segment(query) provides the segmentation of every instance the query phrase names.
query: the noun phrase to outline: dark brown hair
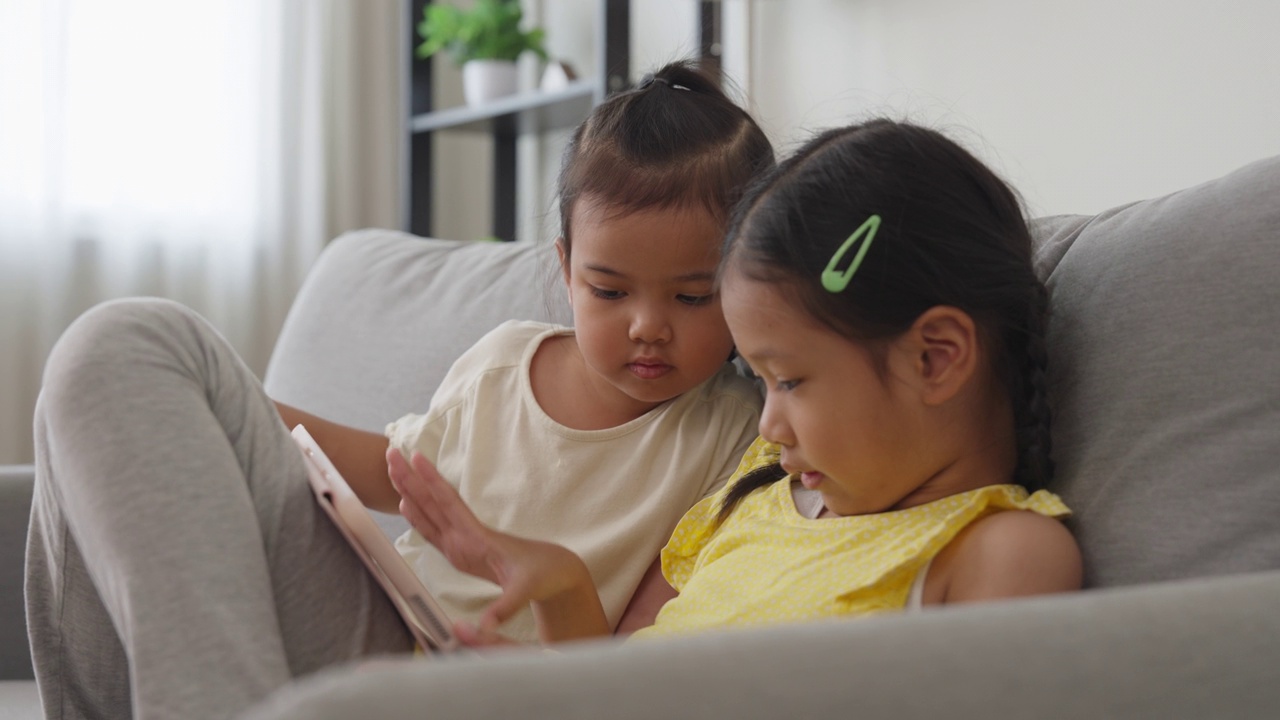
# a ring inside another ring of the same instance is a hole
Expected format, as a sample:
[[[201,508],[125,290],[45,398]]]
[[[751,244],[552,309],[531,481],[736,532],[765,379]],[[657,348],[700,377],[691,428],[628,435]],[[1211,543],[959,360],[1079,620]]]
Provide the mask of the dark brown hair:
[[[1018,455],[1014,480],[1032,491],[1044,487],[1051,476],[1050,415],[1045,389],[1048,294],[1032,268],[1030,235],[1019,198],[1009,186],[966,150],[936,131],[907,123],[879,119],[819,134],[749,189],[729,227],[722,266],[750,278],[775,283],[818,321],[847,338],[873,346],[903,334],[929,308],[940,305],[957,307],[972,317],[991,360],[991,367],[1013,408]],[[823,270],[844,241],[874,213],[883,221],[853,281],[841,292],[827,292],[819,281]],[[776,465],[744,475],[728,493],[719,517],[726,518],[741,497],[786,475]]]
[[[634,88],[614,95],[598,106],[576,130],[563,155],[558,185],[561,233],[567,254],[571,245],[570,224],[575,205],[582,197],[592,197],[618,216],[652,208],[702,207],[725,223],[750,180],[774,165],[773,147],[757,123],[722,91],[718,84],[685,60],[665,65]]]

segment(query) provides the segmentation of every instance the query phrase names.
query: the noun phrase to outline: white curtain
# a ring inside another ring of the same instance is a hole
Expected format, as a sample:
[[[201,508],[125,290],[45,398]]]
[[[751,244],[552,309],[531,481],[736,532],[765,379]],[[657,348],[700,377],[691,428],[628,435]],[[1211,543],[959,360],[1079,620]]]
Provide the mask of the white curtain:
[[[3,0],[0,4],[0,464],[30,462],[32,412],[47,351],[72,319],[97,302],[121,296],[157,295],[187,303],[212,321],[260,373],[304,272],[327,240],[348,228],[399,225],[401,216],[402,81],[407,33],[399,0],[223,0],[211,3],[138,0]]]

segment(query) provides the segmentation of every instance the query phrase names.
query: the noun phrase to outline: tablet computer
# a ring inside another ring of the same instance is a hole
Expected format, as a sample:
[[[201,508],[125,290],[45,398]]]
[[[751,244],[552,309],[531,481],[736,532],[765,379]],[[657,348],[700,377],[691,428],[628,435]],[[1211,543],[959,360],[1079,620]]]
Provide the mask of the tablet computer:
[[[441,607],[405,561],[348,484],[304,427],[298,424],[291,432],[301,451],[307,466],[310,485],[317,500],[390,599],[423,650],[446,652],[458,649],[459,643],[451,629],[451,622]]]

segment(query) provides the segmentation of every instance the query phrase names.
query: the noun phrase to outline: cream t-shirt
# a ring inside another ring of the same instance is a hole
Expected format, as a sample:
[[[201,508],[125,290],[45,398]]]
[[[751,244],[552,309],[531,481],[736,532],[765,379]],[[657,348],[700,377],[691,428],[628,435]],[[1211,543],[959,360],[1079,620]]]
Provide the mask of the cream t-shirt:
[[[433,461],[444,478],[454,485],[481,521],[506,533],[563,544],[582,557],[592,574],[611,625],[617,623],[636,587],[685,511],[723,485],[754,438],[762,399],[752,383],[728,364],[701,385],[618,427],[588,431],[572,429],[553,421],[534,400],[529,370],[535,350],[548,337],[573,333],[572,329],[526,321],[509,321],[492,331],[458,359],[442,382],[426,415],[406,415],[385,428],[392,446],[406,453],[416,450]],[[499,595],[497,585],[458,572],[414,530],[397,539],[397,548],[453,619],[473,620]],[[502,627],[504,634],[527,643],[537,640],[532,615],[528,608]]]

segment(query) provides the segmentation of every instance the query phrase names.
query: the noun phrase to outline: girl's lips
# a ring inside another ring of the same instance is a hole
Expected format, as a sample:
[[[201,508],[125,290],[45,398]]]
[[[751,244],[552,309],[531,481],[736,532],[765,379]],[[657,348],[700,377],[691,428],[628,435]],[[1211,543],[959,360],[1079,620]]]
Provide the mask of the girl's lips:
[[[659,378],[667,374],[673,370],[673,367],[664,363],[632,362],[627,367],[632,373],[641,379],[650,380]]]
[[[808,489],[816,489],[821,483],[825,476],[821,472],[809,471],[800,474],[800,480],[803,486]]]

